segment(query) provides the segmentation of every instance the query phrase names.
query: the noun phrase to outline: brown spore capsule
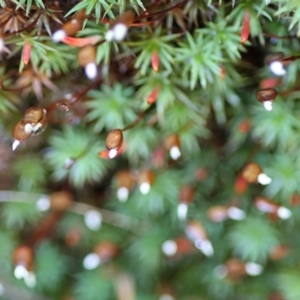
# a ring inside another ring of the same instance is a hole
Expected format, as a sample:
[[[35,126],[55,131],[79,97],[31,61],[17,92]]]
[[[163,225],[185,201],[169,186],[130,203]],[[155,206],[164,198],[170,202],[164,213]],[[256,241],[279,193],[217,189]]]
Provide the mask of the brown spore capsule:
[[[20,142],[22,142],[26,140],[31,134],[31,132],[25,131],[25,127],[26,123],[25,124],[23,120],[20,120],[15,126],[13,130],[13,135],[14,139]]]
[[[24,245],[22,246],[20,246],[15,249],[12,256],[13,262],[15,266],[19,265],[23,265],[27,270],[30,270],[32,267],[34,259],[34,252],[32,248],[28,246]]]
[[[108,150],[110,150],[114,149],[119,150],[123,143],[123,135],[122,130],[118,129],[113,129],[115,130],[110,131],[106,138],[106,146]]]
[[[73,201],[73,199],[72,194],[66,191],[58,191],[60,192],[55,192],[50,195],[50,199],[51,207],[52,209],[58,211],[62,211],[67,209],[72,205]]]
[[[257,182],[258,176],[263,172],[261,167],[256,163],[251,162],[251,163],[246,164],[242,171],[241,176],[249,183],[253,183]]]
[[[80,66],[84,67],[88,64],[90,63],[94,63],[96,59],[96,52],[95,48],[91,45],[87,45],[87,46],[80,48],[78,54],[78,62]]]
[[[274,101],[277,96],[278,93],[277,93],[276,89],[272,88],[266,88],[268,89],[263,89],[259,90],[256,94],[256,97],[259,102],[263,103],[267,101]]]
[[[45,113],[44,109],[41,107],[32,107],[28,109],[27,109],[25,113],[24,112],[24,116],[23,120],[26,125],[26,123],[35,124],[37,123],[44,117]]]
[[[185,186],[184,186],[180,189],[179,198],[181,203],[190,203],[194,201],[196,191],[194,187],[187,185]]]

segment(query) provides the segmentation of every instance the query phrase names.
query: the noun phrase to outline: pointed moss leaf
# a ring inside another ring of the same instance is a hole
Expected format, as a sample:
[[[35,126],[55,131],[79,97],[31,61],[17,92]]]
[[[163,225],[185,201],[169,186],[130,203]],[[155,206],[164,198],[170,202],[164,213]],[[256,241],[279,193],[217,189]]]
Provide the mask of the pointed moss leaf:
[[[266,147],[273,147],[279,144],[283,149],[287,149],[293,146],[297,140],[293,137],[297,135],[297,133],[300,127],[300,123],[294,114],[294,107],[295,103],[288,101],[283,101],[282,102],[280,98],[276,98],[276,101],[274,101],[273,108],[272,112],[270,113],[264,109],[263,105],[257,104],[252,113],[253,115],[253,129],[252,134],[255,139],[259,139],[262,144]]]
[[[166,171],[160,174],[156,174],[153,184],[151,186],[149,193],[142,195],[139,190],[136,190],[135,193],[131,199],[132,203],[136,208],[137,212],[138,211],[144,212],[147,216],[150,212],[150,214],[157,215],[165,213],[171,206],[175,209],[178,203],[178,187],[180,183],[180,176],[177,172],[173,171]]]
[[[271,248],[278,244],[277,234],[273,227],[267,220],[265,216],[260,217],[262,218],[258,218],[250,217],[245,219],[245,220],[235,224],[228,235],[228,240],[235,254],[246,260],[262,262],[266,260],[269,252]]]
[[[292,10],[293,14],[290,20],[290,23],[289,30],[295,28],[296,31],[298,36],[300,35],[300,24],[299,20],[300,14],[300,9],[297,1],[289,1],[275,0],[272,2],[276,3],[281,4],[281,7],[276,11],[275,15],[283,17],[287,17],[291,16],[289,15]]]
[[[104,271],[95,270],[93,271],[89,271],[80,274],[76,276],[77,280],[74,291],[76,296],[76,299],[81,300],[98,300],[101,294],[101,300],[108,300],[113,299],[110,297],[114,294],[113,287],[113,282],[106,276]]]
[[[50,167],[53,171],[53,178],[59,181],[68,178],[73,185],[78,188],[82,187],[86,183],[99,181],[104,174],[109,163],[107,160],[103,160],[98,157],[98,152],[106,148],[102,139],[92,133],[88,130],[78,127],[64,127],[63,130],[55,135],[51,136],[49,141],[50,145],[46,154],[45,155],[47,161]],[[66,163],[71,159],[73,163],[70,167],[66,167]]]
[[[118,128],[123,128],[127,125],[134,121],[136,117],[135,109],[137,108],[137,104],[133,98],[133,89],[130,87],[125,87],[121,84],[117,84],[111,87],[105,85],[101,86],[101,90],[99,91],[94,90],[89,93],[91,100],[86,103],[86,107],[90,110],[86,117],[88,121],[95,121],[94,131],[99,132],[105,128],[110,131],[111,129]]]
[[[128,250],[130,257],[134,260],[135,264],[136,275],[140,274],[140,280],[144,280],[149,277],[150,275],[153,280],[157,277],[162,258],[161,247],[162,243],[165,241],[166,237],[164,230],[156,228],[143,236],[134,243],[131,246]],[[148,275],[145,277],[141,275],[143,273]]]
[[[153,144],[157,141],[158,137],[158,133],[156,129],[152,127],[147,127],[137,126],[124,132],[124,138],[126,142],[126,150],[125,154],[134,162],[140,158],[146,158],[152,153],[153,149]]]
[[[276,279],[277,286],[281,291],[286,300],[296,300],[300,298],[300,287],[299,282],[300,274],[299,270],[287,270],[278,274],[276,277],[277,281]]]
[[[60,252],[57,247],[47,242],[43,242],[45,243],[40,244],[36,251],[35,258],[35,270],[37,281],[37,289],[41,291],[56,291],[57,287],[61,285],[66,274],[67,269],[66,267],[66,263],[65,259]]]
[[[0,274],[4,275],[5,276],[10,272],[12,272],[12,262],[9,258],[10,258],[13,251],[17,245],[17,237],[15,233],[10,230],[7,230],[2,227],[0,229],[0,254],[1,252],[0,259]]]
[[[208,42],[211,38],[199,31],[194,37],[189,32],[186,36],[186,40],[184,43],[180,43],[180,47],[178,49],[177,60],[180,64],[184,75],[190,79],[189,87],[192,91],[199,83],[203,88],[206,88],[208,84],[213,82],[215,76],[220,74],[220,65],[223,60],[222,56],[217,51],[213,44]]]
[[[46,183],[47,179],[47,170],[45,169],[43,160],[39,156],[32,157],[28,157],[20,159],[14,162],[13,168],[14,172],[19,178],[18,186],[20,190],[29,192],[42,186]]]
[[[177,49],[173,46],[175,40],[180,36],[177,34],[169,34],[163,31],[159,25],[154,32],[143,33],[138,40],[140,42],[134,42],[134,50],[138,55],[138,56],[135,62],[135,67],[140,70],[141,74],[144,75],[148,72],[151,62],[151,58],[154,53],[158,54],[160,69],[171,71],[174,64],[175,63],[174,58]]]
[[[97,20],[99,20],[101,16],[106,15],[106,13],[109,17],[113,18],[114,16],[113,11],[110,9],[116,4],[115,1],[109,0],[111,1],[101,0],[83,0],[75,5],[66,15],[66,16],[70,16],[69,15],[85,9],[87,14],[87,15],[94,14],[95,14]]]
[[[298,151],[294,152],[286,153],[280,151],[278,154],[273,156],[272,160],[272,164],[266,167],[264,171],[269,174],[272,178],[272,182],[267,186],[265,190],[269,197],[278,197],[284,201],[282,205],[287,206],[290,204],[289,201],[294,194],[300,191],[300,172],[299,170],[300,166],[300,162],[298,156]]]
[[[19,202],[17,201],[22,201],[21,197],[20,199],[16,199],[14,200],[18,202],[7,202],[3,204],[1,213],[2,215],[2,220],[7,227],[10,228],[19,228],[19,229],[23,227],[25,223],[29,223],[33,225],[35,225],[39,219],[40,215],[40,212],[36,209],[35,204],[35,202]]]

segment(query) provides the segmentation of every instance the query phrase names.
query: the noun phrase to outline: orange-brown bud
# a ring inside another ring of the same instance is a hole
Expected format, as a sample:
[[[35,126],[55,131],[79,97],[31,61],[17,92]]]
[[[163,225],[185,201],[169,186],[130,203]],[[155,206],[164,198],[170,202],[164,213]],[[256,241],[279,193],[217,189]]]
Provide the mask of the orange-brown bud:
[[[88,45],[79,49],[78,56],[78,61],[79,65],[83,67],[87,66],[87,64],[92,63],[94,63],[96,59],[96,51],[93,45]]]
[[[216,222],[222,222],[228,219],[228,208],[225,206],[214,206],[210,208],[209,208],[207,212],[207,216],[211,221]]]
[[[227,272],[227,277],[234,281],[237,281],[246,275],[246,271],[245,264],[241,261],[237,259],[233,258],[234,259],[228,259],[230,260],[226,261],[225,265]]]
[[[253,183],[257,182],[258,176],[263,172],[261,167],[256,163],[251,162],[251,163],[246,164],[242,171],[241,176],[249,183]]]
[[[67,36],[71,35],[75,35],[78,31],[82,29],[82,26],[86,16],[86,14],[85,10],[83,10],[75,15],[72,19],[68,21],[63,25],[62,29],[66,34]]]
[[[241,41],[243,45],[248,39],[250,34],[250,15],[249,11],[246,10],[244,14],[243,22],[242,26],[241,35]]]
[[[45,113],[44,109],[40,107],[32,107],[28,109],[27,109],[25,113],[24,112],[24,116],[23,120],[25,124],[28,123],[35,125],[37,123],[44,117]]]
[[[102,262],[105,261],[107,261],[117,256],[120,250],[113,242],[108,241],[104,241],[96,245],[93,251],[95,253],[98,255]]]
[[[207,240],[207,234],[205,229],[201,223],[197,221],[190,221],[187,226],[185,230],[188,237],[189,238],[193,241],[202,240]]]
[[[130,10],[131,11],[127,11],[117,17],[111,26],[112,27],[117,24],[120,23],[121,23],[127,26],[128,27],[132,24],[134,20],[135,14],[134,12]]]
[[[26,140],[31,134],[31,132],[25,132],[25,127],[26,123],[22,120],[16,124],[13,130],[13,135],[14,139],[20,142],[22,142]]]
[[[67,209],[72,205],[73,201],[73,195],[66,191],[58,191],[60,192],[55,192],[50,195],[50,199],[51,207],[53,210],[59,211],[63,211]]]
[[[120,187],[124,187],[130,190],[134,187],[135,183],[134,177],[132,175],[130,171],[126,170],[122,170],[118,172],[117,173],[115,177],[116,182],[119,188]]]
[[[139,185],[139,189],[142,194],[147,194],[150,190],[155,178],[154,173],[148,170],[145,170],[139,174],[138,181]]]
[[[277,96],[278,93],[277,92],[274,88],[265,88],[267,89],[263,89],[259,90],[256,94],[256,97],[259,102],[263,103],[267,101],[274,101]]]
[[[110,131],[106,138],[106,146],[108,150],[110,150],[114,149],[119,150],[121,147],[123,143],[123,134],[121,129],[115,129],[111,131]]]
[[[188,185],[185,186],[184,186],[180,189],[179,198],[181,203],[190,203],[194,201],[196,191],[195,188]]]
[[[147,103],[150,105],[156,102],[159,92],[159,88],[157,87],[155,88],[154,88],[152,92],[149,95],[147,99]]]
[[[157,52],[153,52],[155,53],[152,53],[151,58],[151,64],[154,71],[157,72],[159,68],[160,61],[159,58],[159,54]]]
[[[166,138],[164,142],[164,148],[168,151],[170,151],[174,146],[179,148],[180,146],[180,140],[177,134],[172,134]]]
[[[280,245],[273,247],[270,251],[269,255],[272,260],[280,260],[286,257],[289,253],[289,247],[286,245]]]
[[[138,181],[140,184],[146,182],[150,184],[151,185],[154,181],[155,177],[153,173],[149,170],[144,170],[146,171],[142,171],[139,175]]]
[[[15,249],[13,253],[13,262],[15,266],[19,265],[23,265],[27,270],[31,270],[33,266],[34,256],[34,252],[32,248],[24,245],[25,246],[20,246]]]

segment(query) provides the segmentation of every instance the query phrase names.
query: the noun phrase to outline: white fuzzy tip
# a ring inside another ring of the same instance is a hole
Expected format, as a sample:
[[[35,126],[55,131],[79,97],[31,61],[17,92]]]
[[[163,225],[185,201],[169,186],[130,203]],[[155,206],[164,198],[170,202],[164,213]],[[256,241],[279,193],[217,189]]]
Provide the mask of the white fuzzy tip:
[[[33,133],[38,133],[42,127],[42,125],[40,122],[38,123],[34,126],[33,127]]]
[[[261,265],[251,262],[249,262],[245,264],[245,269],[247,274],[251,276],[257,276],[261,274],[263,270],[263,267]]]
[[[69,168],[75,163],[75,160],[71,158],[66,158],[64,162],[64,168],[68,169]]]
[[[214,252],[211,242],[209,240],[205,240],[199,239],[197,240],[196,240],[194,244],[195,244],[196,248],[197,248],[202,251],[203,254],[207,256],[211,256],[215,253]]]
[[[180,147],[175,146],[171,148],[170,151],[170,155],[173,160],[178,160],[176,159],[180,158],[181,154],[181,152],[179,148]]]
[[[159,300],[174,300],[176,299],[172,296],[168,294],[162,294],[161,296],[160,294]]]
[[[92,63],[88,63],[85,67],[85,73],[88,78],[91,79],[91,80],[96,78],[97,74],[97,67],[95,63],[93,61]]]
[[[113,40],[118,42],[124,40],[127,34],[128,28],[125,24],[119,23],[115,25],[114,24],[113,28],[112,28],[106,32],[105,37],[106,40],[109,41],[113,41]]]
[[[14,276],[18,279],[26,278],[28,275],[28,270],[22,265],[17,265],[14,270]]]
[[[273,74],[278,76],[282,76],[286,74],[286,70],[283,67],[283,66],[282,62],[278,61],[275,61],[273,62],[269,65],[270,69]]]
[[[90,270],[97,268],[100,264],[101,261],[98,255],[94,253],[90,253],[85,257],[83,261],[83,265],[85,269]]]
[[[20,144],[20,141],[16,140],[15,140],[12,145],[12,150],[15,151]]]
[[[243,210],[233,206],[232,206],[228,208],[227,213],[229,217],[230,218],[234,220],[241,220],[245,219],[246,215],[244,210],[243,212]]]
[[[30,288],[32,288],[36,286],[36,277],[34,273],[32,272],[28,272],[28,274],[24,279],[25,284]]]
[[[5,290],[4,286],[0,283],[0,296],[3,296],[5,294]]]
[[[120,202],[126,202],[128,198],[129,194],[129,190],[125,187],[122,187],[118,189],[117,192],[117,196]]]
[[[98,211],[94,210],[89,210],[91,211],[87,211],[84,215],[84,219],[86,226],[90,229],[95,231],[99,229],[101,227],[102,223],[102,216]]]
[[[263,103],[263,104],[265,108],[267,111],[271,111],[273,109],[272,105],[272,101],[266,101],[264,102]]]
[[[177,250],[177,245],[175,241],[171,240],[168,240],[164,242],[162,246],[162,250],[165,255],[170,256],[174,256],[176,254]]]
[[[4,41],[1,37],[0,39],[0,52],[2,52],[4,48]]]
[[[289,209],[285,207],[281,207],[277,210],[277,214],[280,218],[285,220],[286,219],[290,218],[292,215],[291,209],[290,211]]]
[[[188,205],[185,203],[180,203],[177,208],[177,214],[179,219],[181,220],[185,220],[187,215],[188,209]]]
[[[57,43],[61,41],[67,36],[66,32],[64,30],[60,29],[61,30],[57,30],[52,36],[52,40]]]
[[[264,173],[262,173],[258,175],[257,181],[261,184],[263,185],[267,185],[271,183],[272,181],[273,180]]]
[[[223,265],[218,265],[220,266],[215,267],[214,271],[213,271],[216,277],[220,279],[223,279],[227,276],[228,272],[227,267]]]
[[[146,182],[143,182],[139,187],[140,192],[145,195],[146,194],[148,194],[151,188],[151,187],[150,183]]]
[[[108,151],[110,152],[108,154],[109,158],[113,159],[114,158],[117,156],[118,152],[116,149],[112,149]]]
[[[51,202],[50,204],[50,199],[46,197],[42,197],[37,201],[36,206],[37,210],[41,212],[46,211],[50,208]]]
[[[105,35],[105,37],[106,41],[110,42],[114,40],[114,31],[111,29],[107,31]]]
[[[34,130],[34,126],[32,124],[28,123],[24,126],[24,129],[25,133],[29,134],[30,133]]]
[[[127,34],[128,28],[125,24],[119,23],[120,24],[116,24],[113,29],[114,31],[114,39],[117,41],[121,41],[125,38]]]

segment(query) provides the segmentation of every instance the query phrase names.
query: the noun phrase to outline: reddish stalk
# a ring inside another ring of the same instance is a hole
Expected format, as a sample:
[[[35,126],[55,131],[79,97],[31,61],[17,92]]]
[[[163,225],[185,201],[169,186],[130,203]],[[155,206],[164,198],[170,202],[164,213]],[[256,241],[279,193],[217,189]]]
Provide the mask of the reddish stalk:
[[[54,227],[63,215],[63,212],[51,212],[36,228],[36,229],[31,235],[28,241],[28,245],[34,246],[36,243],[52,233]]]

